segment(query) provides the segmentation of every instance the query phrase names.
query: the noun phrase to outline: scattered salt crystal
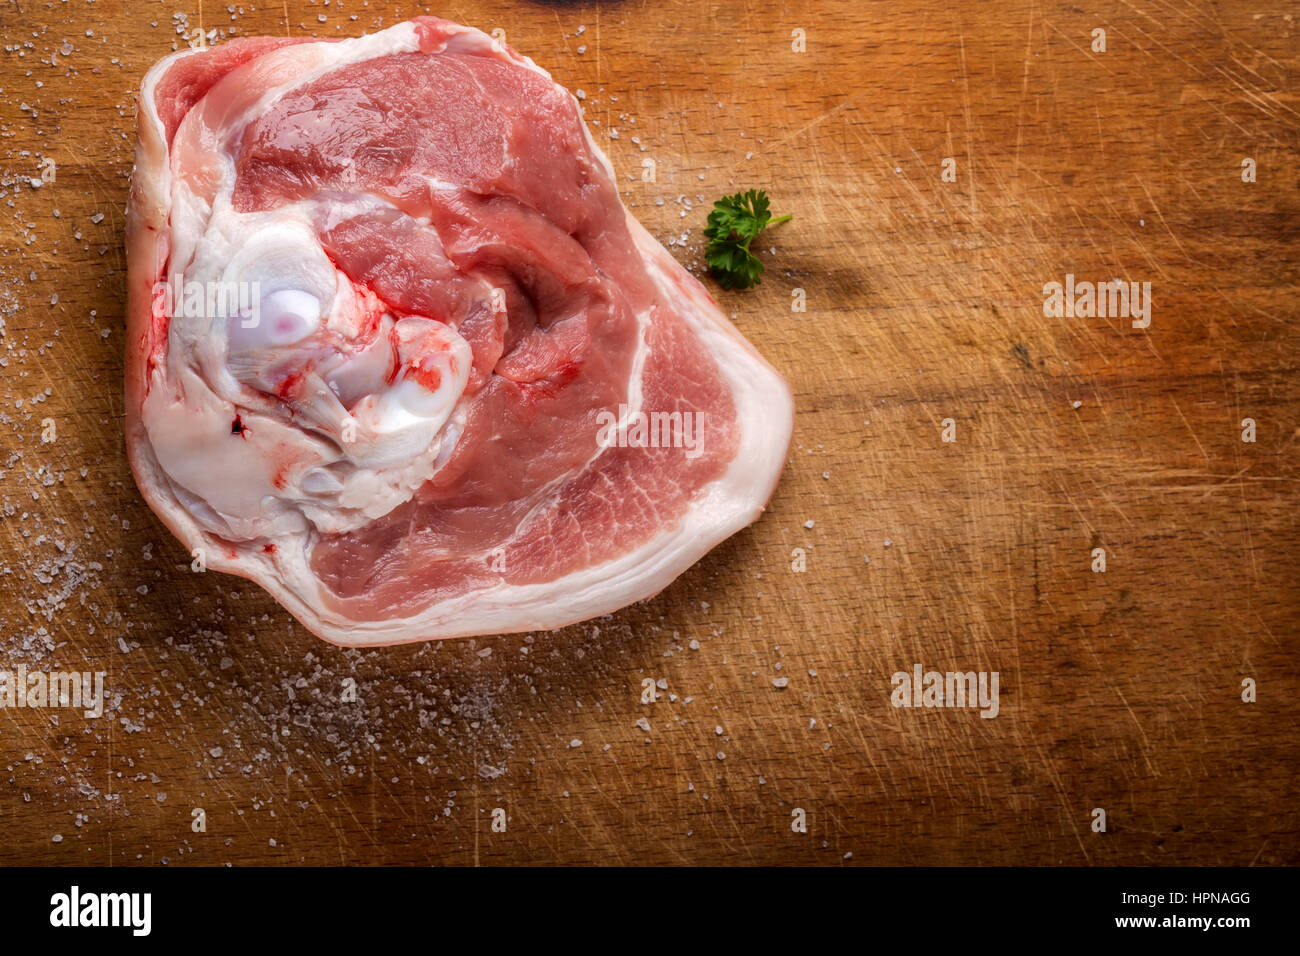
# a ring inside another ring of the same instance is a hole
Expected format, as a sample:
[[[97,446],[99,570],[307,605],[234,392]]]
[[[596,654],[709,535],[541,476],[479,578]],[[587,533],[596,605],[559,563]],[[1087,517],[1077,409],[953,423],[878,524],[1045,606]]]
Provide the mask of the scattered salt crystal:
[[[775,688],[785,688],[789,682],[789,677],[779,677],[773,679],[772,683]]]

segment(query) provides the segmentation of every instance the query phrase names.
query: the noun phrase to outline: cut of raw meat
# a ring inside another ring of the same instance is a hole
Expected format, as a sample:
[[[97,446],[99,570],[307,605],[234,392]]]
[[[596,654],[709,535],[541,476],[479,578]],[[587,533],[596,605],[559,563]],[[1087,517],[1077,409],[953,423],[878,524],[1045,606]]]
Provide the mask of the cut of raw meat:
[[[575,100],[529,60],[479,31],[422,17],[363,38],[338,41],[248,39],[168,56],[144,79],[128,226],[127,446],[137,482],[149,505],[206,566],[255,580],[320,637],[343,645],[367,645],[553,628],[615,610],[659,591],[712,547],[759,516],[779,477],[792,433],[792,400],[787,385],[728,322],[706,291],[624,210],[609,162],[591,140]]]

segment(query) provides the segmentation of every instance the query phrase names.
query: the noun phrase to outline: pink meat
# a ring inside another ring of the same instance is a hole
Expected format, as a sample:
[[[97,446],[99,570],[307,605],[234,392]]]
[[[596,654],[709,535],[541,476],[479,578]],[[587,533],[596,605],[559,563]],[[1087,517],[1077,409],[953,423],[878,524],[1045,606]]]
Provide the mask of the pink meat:
[[[606,161],[587,133],[574,98],[516,53],[456,24],[423,17],[413,23],[417,47],[329,65],[348,45],[286,48],[283,40],[243,40],[162,63],[147,93],[131,214],[131,332],[127,437],[139,484],[152,506],[187,543],[211,547],[211,565],[258,580],[322,637],[342,643],[379,643],[558,626],[654,594],[713,545],[760,514],[784,463],[792,410],[787,387],[721,315],[711,297],[626,214]],[[431,360],[449,333],[467,342],[471,365],[455,411],[464,427],[433,470],[393,508],[337,532],[319,518],[237,539],[234,520],[166,467],[174,420],[201,406],[213,422],[222,421],[226,405],[196,389],[169,322],[140,316],[141,290],[168,275],[169,196],[147,179],[167,168],[171,184],[218,208],[224,190],[237,221],[267,223],[307,208],[316,239],[357,305],[353,324],[293,347],[244,383],[228,403],[241,428],[210,441],[214,457],[255,435],[264,415],[286,436],[267,446],[277,480],[312,459],[309,428],[331,357],[377,348],[390,383],[399,374],[434,391],[447,373]],[[698,449],[601,445],[601,422],[638,402],[641,410],[699,422]]]

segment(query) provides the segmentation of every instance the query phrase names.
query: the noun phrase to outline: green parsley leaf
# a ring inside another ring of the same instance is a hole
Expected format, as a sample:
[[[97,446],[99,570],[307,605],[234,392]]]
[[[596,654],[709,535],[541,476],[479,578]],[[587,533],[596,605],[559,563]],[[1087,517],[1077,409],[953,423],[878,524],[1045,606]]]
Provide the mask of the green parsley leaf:
[[[705,252],[706,259],[714,275],[724,289],[745,289],[760,282],[764,267],[762,263],[750,250],[750,245],[765,228],[792,219],[790,214],[775,219],[771,218],[769,198],[764,190],[752,190],[725,197],[715,202],[704,231],[709,240]]]

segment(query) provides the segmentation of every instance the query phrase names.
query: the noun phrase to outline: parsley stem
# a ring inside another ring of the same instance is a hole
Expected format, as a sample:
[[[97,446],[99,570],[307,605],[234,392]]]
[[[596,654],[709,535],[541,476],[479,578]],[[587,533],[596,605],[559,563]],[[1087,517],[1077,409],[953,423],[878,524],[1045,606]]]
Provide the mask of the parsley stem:
[[[768,220],[759,231],[792,219],[792,214],[788,214],[780,217]],[[760,233],[753,233],[744,242],[741,247],[748,253],[750,250],[750,245],[753,240]]]

